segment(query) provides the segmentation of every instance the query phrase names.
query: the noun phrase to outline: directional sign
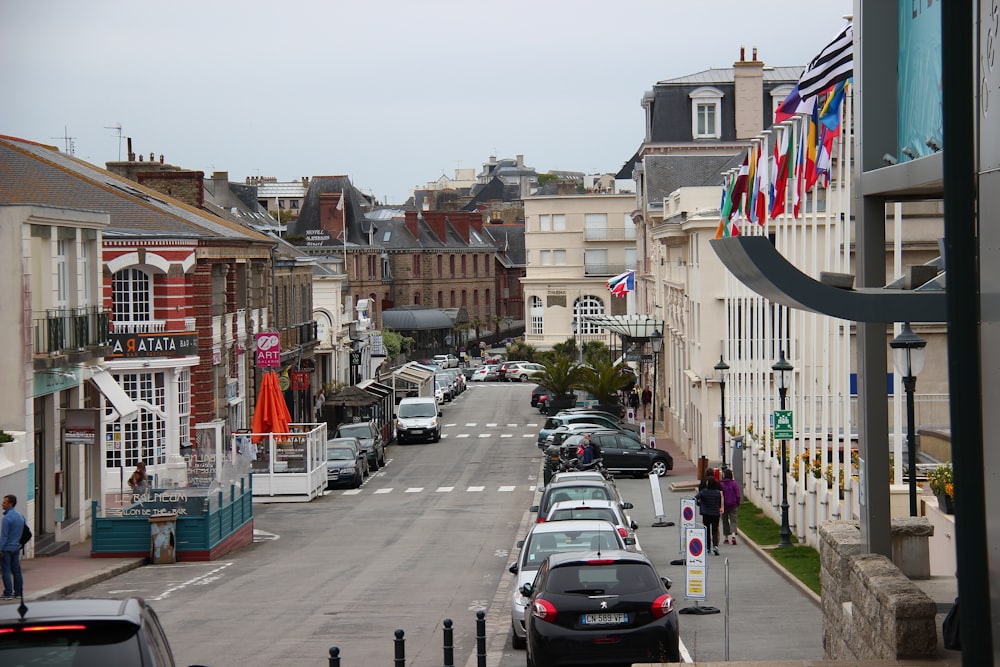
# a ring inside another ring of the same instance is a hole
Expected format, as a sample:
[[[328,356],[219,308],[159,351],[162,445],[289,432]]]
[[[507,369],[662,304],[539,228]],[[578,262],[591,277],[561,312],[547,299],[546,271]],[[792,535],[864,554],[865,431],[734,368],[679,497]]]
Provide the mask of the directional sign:
[[[793,438],[793,415],[791,410],[776,410],[774,413],[774,438],[780,440],[787,440]]]

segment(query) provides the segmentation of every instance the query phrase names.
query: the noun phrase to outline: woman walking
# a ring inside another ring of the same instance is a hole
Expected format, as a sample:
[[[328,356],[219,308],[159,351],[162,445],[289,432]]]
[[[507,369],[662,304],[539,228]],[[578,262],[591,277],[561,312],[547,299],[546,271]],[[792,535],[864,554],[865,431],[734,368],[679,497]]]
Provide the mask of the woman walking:
[[[724,478],[721,482],[721,488],[723,496],[724,510],[722,516],[722,527],[725,544],[736,545],[736,536],[738,524],[738,508],[742,501],[742,496],[739,484],[734,480],[733,471],[728,468],[723,471]]]
[[[720,482],[713,477],[707,477],[706,487],[697,493],[695,497],[696,501],[699,506],[703,522],[706,526],[707,540],[707,548],[711,548],[713,555],[719,555],[718,545],[719,541],[719,521],[724,509],[724,502]]]

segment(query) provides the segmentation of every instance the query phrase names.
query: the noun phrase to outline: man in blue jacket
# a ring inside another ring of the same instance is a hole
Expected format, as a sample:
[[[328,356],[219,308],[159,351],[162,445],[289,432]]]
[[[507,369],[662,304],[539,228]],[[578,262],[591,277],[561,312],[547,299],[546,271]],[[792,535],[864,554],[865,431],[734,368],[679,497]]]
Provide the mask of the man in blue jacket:
[[[17,498],[13,495],[5,495],[2,500],[3,518],[0,527],[0,568],[2,576],[3,587],[2,600],[10,600],[23,595],[23,581],[19,559],[21,546],[20,540],[25,524],[25,518],[15,509]]]

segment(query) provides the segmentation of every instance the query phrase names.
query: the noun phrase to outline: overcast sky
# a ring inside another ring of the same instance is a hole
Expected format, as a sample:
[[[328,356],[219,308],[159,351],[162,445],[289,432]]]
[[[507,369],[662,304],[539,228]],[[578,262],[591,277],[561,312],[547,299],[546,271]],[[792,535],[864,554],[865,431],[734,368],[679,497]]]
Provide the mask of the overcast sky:
[[[640,98],[657,81],[733,64],[743,46],[769,66],[803,66],[842,29],[852,0],[673,0],[601,2],[586,0],[424,0],[295,0],[175,0],[166,4],[134,0],[0,0],[0,133],[66,148],[65,136],[71,136],[77,157],[99,165],[126,155],[116,124],[137,153],[164,155],[167,162],[189,169],[228,171],[233,182],[259,175],[291,180],[306,176],[348,174],[356,187],[390,203],[402,203],[411,189],[464,166],[479,170],[488,157],[524,155],[526,164],[541,172],[557,169],[595,173],[616,172],[640,145],[645,130]]]

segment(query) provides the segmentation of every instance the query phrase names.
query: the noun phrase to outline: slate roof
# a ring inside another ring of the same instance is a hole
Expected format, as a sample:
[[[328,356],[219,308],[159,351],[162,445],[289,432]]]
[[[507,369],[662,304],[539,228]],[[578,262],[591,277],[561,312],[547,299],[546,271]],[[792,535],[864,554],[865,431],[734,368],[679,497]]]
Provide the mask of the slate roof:
[[[731,155],[713,156],[691,155],[647,155],[644,161],[645,166],[647,197],[650,204],[661,203],[662,199],[679,188],[686,187],[722,185],[722,174],[730,169],[741,165],[745,151]]]
[[[732,83],[735,78],[733,66],[726,68],[712,68],[698,72],[674,78],[658,81],[656,85],[665,84],[687,84],[714,85],[724,83]],[[797,82],[806,67],[800,66],[762,67],[763,79],[765,83],[785,83],[790,81]]]
[[[95,166],[61,152],[56,148],[8,136],[0,136],[0,204],[33,204],[110,213],[110,227],[104,232],[105,236],[143,236],[180,237],[196,239],[237,239],[270,242],[270,237],[231,219],[213,216]]]
[[[446,226],[446,241],[442,242],[431,230],[422,217],[418,217],[418,229],[419,235],[416,239],[407,226],[404,217],[393,217],[393,218],[374,221],[375,229],[373,236],[374,245],[391,250],[398,250],[440,248],[473,249],[493,250],[495,246],[485,234],[481,235],[473,228],[470,233],[471,238],[468,243],[457,233],[450,223]],[[386,232],[390,233],[386,240]]]
[[[494,177],[489,182],[484,185],[478,185],[473,188],[474,194],[471,200],[463,208],[468,211],[473,211],[477,210],[479,204],[484,204],[490,201],[510,201],[511,199],[508,189],[512,188],[517,191],[517,186],[507,186],[499,177]]]
[[[491,224],[484,226],[484,231],[494,240],[496,247],[496,256],[505,267],[520,266],[526,266],[525,233],[525,224]]]
[[[307,230],[320,230],[320,195],[328,193],[344,193],[347,198],[345,206],[345,217],[348,233],[348,242],[367,246],[367,235],[370,223],[364,223],[364,215],[360,202],[360,194],[356,192],[348,176],[318,176],[312,178],[296,220],[288,222],[288,234],[304,236]]]
[[[382,311],[382,320],[383,326],[398,331],[430,330],[435,329],[450,329],[453,325],[452,319],[441,309],[417,306],[399,306]]]

